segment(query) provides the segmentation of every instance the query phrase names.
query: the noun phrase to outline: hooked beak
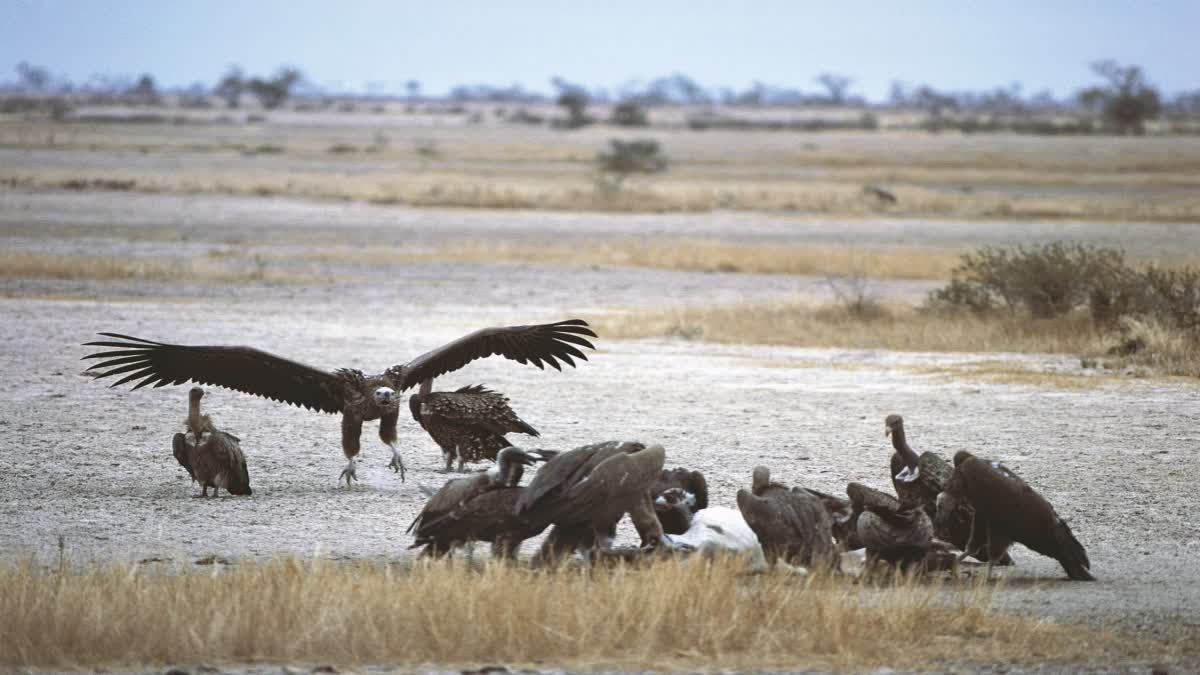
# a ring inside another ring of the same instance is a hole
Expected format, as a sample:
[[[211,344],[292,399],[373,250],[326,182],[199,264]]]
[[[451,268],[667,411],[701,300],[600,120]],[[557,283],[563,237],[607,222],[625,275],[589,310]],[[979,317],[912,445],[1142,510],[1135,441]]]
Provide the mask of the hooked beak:
[[[892,432],[892,431],[891,427],[885,427],[885,438],[890,437]]]

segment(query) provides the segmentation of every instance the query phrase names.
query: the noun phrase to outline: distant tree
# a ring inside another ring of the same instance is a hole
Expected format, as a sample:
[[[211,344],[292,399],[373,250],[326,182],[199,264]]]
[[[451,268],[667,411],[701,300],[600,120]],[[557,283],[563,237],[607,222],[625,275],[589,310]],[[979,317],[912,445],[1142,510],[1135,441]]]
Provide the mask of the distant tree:
[[[143,74],[137,81],[135,85],[127,90],[126,95],[131,99],[133,103],[143,105],[157,105],[161,103],[161,98],[159,94],[154,80],[152,76],[148,74]]]
[[[638,101],[628,100],[619,103],[613,107],[612,116],[612,123],[621,126],[638,127],[648,125],[648,116],[646,110]]]
[[[224,100],[228,108],[235,108],[239,106],[241,97],[246,88],[246,82],[241,69],[232,65],[213,90],[214,95]]]
[[[23,61],[17,64],[16,69],[18,76],[18,85],[22,90],[36,92],[40,92],[45,90],[49,87],[51,80],[51,76],[47,68],[32,65]]]
[[[408,80],[405,84],[406,93],[408,98],[414,100],[420,98],[421,88],[421,83],[416,80]]]
[[[251,78],[247,84],[247,89],[258,98],[263,107],[267,109],[275,109],[282,105],[291,94],[293,89],[303,78],[301,71],[292,67],[281,67],[271,79]]]
[[[1121,133],[1144,134],[1146,120],[1157,116],[1163,111],[1159,92],[1147,82],[1141,68],[1137,66],[1122,66],[1113,60],[1108,59],[1091,63],[1092,70],[1107,82],[1104,86],[1091,87],[1078,93],[1077,98],[1083,106],[1093,109],[1098,109],[1105,119]]]
[[[554,77],[551,81],[557,92],[556,104],[565,109],[568,115],[565,126],[569,128],[578,128],[590,124],[593,120],[586,114],[586,108],[590,101],[590,96],[587,90],[583,86],[569,82],[560,77]]]
[[[830,73],[823,73],[816,78],[819,83],[826,88],[829,93],[829,102],[834,105],[840,106],[846,104],[846,93],[854,79],[847,76]]]

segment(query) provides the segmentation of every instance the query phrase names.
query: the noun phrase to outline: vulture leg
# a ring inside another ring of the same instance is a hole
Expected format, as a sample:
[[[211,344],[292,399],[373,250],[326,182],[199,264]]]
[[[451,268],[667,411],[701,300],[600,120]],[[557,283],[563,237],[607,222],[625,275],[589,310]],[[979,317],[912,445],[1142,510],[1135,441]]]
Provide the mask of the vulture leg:
[[[202,493],[199,497],[206,498],[209,496],[207,490],[208,492],[208,487],[207,483],[203,483],[205,484],[202,484]]]
[[[384,444],[389,447],[392,453],[392,458],[388,466],[395,472],[399,472],[402,482],[405,480],[405,468],[399,451],[396,444],[397,436],[396,426],[398,421],[399,411],[386,414],[382,416],[380,420],[379,435]]]
[[[970,524],[968,540],[962,552],[956,557],[954,565],[956,573],[959,565],[964,559],[970,555],[973,548],[975,529],[976,511],[972,510],[971,520]]]
[[[990,581],[993,565],[993,560],[994,556],[991,555],[992,547],[992,530],[990,521],[985,523],[986,541],[986,550],[988,553],[988,559],[986,565],[986,569],[985,580]]]
[[[355,459],[360,449],[360,438],[362,427],[362,421],[351,409],[343,412],[342,425],[342,443],[344,453],[348,460],[347,465],[340,474],[338,484],[344,478],[349,489],[352,480],[357,480]]]
[[[657,547],[665,544],[669,545],[669,538],[664,537],[664,531],[655,511],[653,502],[648,491],[629,513],[631,519],[641,539],[642,547]]]
[[[445,461],[445,467],[442,473],[450,473],[453,466],[453,461],[456,454],[456,451],[452,449],[450,450],[443,448],[443,454]]]

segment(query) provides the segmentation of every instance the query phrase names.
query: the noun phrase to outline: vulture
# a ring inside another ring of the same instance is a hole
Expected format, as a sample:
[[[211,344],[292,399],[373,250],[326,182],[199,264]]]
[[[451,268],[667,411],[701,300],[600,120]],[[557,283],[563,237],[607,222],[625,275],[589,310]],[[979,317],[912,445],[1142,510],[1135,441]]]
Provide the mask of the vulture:
[[[837,555],[833,542],[830,518],[825,507],[817,497],[802,489],[791,489],[770,480],[770,471],[765,465],[754,468],[752,490],[739,490],[737,494],[738,509],[762,546],[767,562],[773,565],[782,558],[785,563],[807,567],[820,566],[832,567],[836,565]]]
[[[349,486],[357,477],[355,472],[363,421],[380,420],[379,437],[393,451],[390,466],[404,478],[404,465],[396,442],[400,392],[421,384],[429,392],[435,377],[460,369],[475,359],[496,355],[544,369],[545,363],[561,371],[559,360],[574,367],[573,358],[587,360],[580,347],[595,349],[587,337],[597,337],[585,321],[574,319],[549,324],[485,328],[467,335],[402,364],[371,376],[354,369],[321,370],[246,346],[191,346],[167,344],[114,333],[99,333],[112,340],[84,343],[109,349],[82,357],[101,360],[86,370],[98,379],[123,374],[111,387],[139,380],[132,388],[192,382],[218,386],[322,412],[342,415],[342,448],[348,463],[339,478]]]
[[[665,458],[665,449],[660,445],[646,446],[640,442],[624,441],[609,441],[580,447],[554,456],[543,465],[520,496],[514,508],[514,515],[544,520],[553,526],[535,560],[536,564],[556,561],[576,550],[597,550],[610,553],[618,522],[628,512],[645,546],[665,545],[662,528],[655,515],[649,492],[661,474]]]
[[[409,398],[410,411],[414,420],[429,434],[442,450],[446,462],[445,471],[449,473],[456,457],[460,473],[464,470],[464,463],[495,460],[499,451],[512,445],[503,435],[510,433],[522,433],[536,437],[540,435],[538,431],[518,417],[508,404],[507,397],[478,385],[462,387],[452,392],[430,392],[424,382],[418,392]]]
[[[973,508],[976,518],[983,521],[983,541],[976,536],[963,550],[973,556],[976,548],[994,545],[997,539],[1018,542],[1038,553],[1058,560],[1071,580],[1093,581],[1090,563],[1085,549],[1048,501],[1008,468],[997,462],[989,462],[961,450],[954,457],[955,470],[945,490],[938,500],[939,513],[953,513],[957,506],[964,503]]]
[[[246,462],[237,437],[216,428],[210,417],[200,413],[200,401],[205,391],[199,387],[193,387],[189,393],[189,409],[185,424],[185,433],[176,433],[173,438],[173,453],[178,462],[186,469],[192,479],[202,485],[202,497],[208,497],[207,489],[212,486],[216,497],[221,487],[235,495],[252,495]]]
[[[804,490],[821,501],[830,517],[832,534],[843,550],[850,551],[863,548],[863,545],[857,534],[857,522],[858,514],[854,509],[854,505],[850,499],[842,498],[810,488],[804,488]]]
[[[451,479],[432,495],[423,510],[409,526],[407,532],[415,532],[412,548],[425,547],[422,556],[441,556],[450,552],[455,546],[475,541],[490,541],[493,545],[493,555],[514,557],[522,541],[540,533],[548,526],[548,522],[516,515],[513,508],[524,489],[519,484],[524,467],[545,459],[540,455],[509,446],[498,453],[496,466],[468,477]]]
[[[891,474],[894,488],[904,507],[920,505],[934,521],[936,535],[961,550],[966,551],[968,541],[974,536],[975,550],[969,554],[982,561],[1000,565],[1012,565],[1013,561],[1007,552],[1009,543],[996,536],[988,547],[980,545],[985,523],[977,517],[969,504],[960,501],[952,502],[954,509],[938,507],[938,497],[944,490],[954,470],[942,457],[932,452],[924,452],[918,456],[907,443],[903,419],[900,415],[892,414],[885,419],[885,435],[890,435],[895,452],[891,458]]]
[[[846,491],[853,506],[856,534],[869,556],[889,562],[920,563],[933,545],[934,524],[922,506],[913,505],[905,507],[895,497],[861,484],[852,482],[847,487]]]
[[[675,535],[682,534],[688,530],[693,514],[708,508],[708,492],[706,480],[701,472],[678,468],[663,470],[650,493],[653,500],[656,514],[665,533]]]

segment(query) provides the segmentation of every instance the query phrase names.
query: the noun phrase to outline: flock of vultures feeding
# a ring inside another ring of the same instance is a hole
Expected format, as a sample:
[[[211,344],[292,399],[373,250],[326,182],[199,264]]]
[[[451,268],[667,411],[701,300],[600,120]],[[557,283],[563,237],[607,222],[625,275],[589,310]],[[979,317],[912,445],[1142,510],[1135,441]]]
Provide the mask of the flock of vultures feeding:
[[[167,344],[114,333],[101,333],[108,339],[86,344],[106,348],[83,358],[100,360],[87,370],[97,378],[122,375],[112,386],[134,382],[134,388],[188,383],[218,386],[342,417],[342,447],[347,463],[338,480],[353,485],[363,422],[379,419],[379,439],[393,451],[390,466],[404,481],[406,469],[396,444],[401,392],[417,387],[409,399],[410,414],[443,450],[446,473],[470,463],[494,462],[492,468],[447,480],[438,491],[422,487],[429,501],[407,530],[426,556],[446,556],[459,546],[488,541],[495,557],[515,558],[522,542],[550,530],[532,563],[540,567],[582,552],[590,558],[662,555],[741,555],[756,566],[781,564],[793,569],[838,568],[841,551],[864,550],[869,561],[911,569],[951,569],[968,556],[990,566],[1014,564],[1007,551],[1014,542],[1059,561],[1071,580],[1093,580],[1086,551],[1045,498],[1003,465],[959,451],[951,463],[932,452],[917,454],[908,444],[901,416],[888,415],[884,426],[895,450],[888,467],[896,496],[853,482],[846,487],[846,498],[773,482],[768,467],[754,467],[750,488],[738,491],[736,508],[711,505],[704,475],[683,468],[665,469],[666,453],[662,445],[610,440],[564,451],[522,449],[509,443],[507,433],[539,434],[512,411],[505,396],[480,386],[433,392],[433,379],[493,354],[543,369],[586,359],[595,334],[582,319],[547,324],[485,328],[372,376],[355,369],[320,370],[256,349],[238,346],[190,346]],[[236,436],[218,428],[200,409],[204,390],[192,387],[184,431],[173,436],[174,455],[207,497],[209,490],[251,495],[248,466]],[[621,550],[613,546],[618,523],[628,513],[642,541],[639,548]],[[526,469],[539,467],[525,486],[521,484]]]

